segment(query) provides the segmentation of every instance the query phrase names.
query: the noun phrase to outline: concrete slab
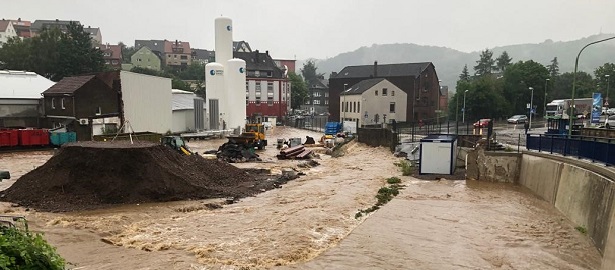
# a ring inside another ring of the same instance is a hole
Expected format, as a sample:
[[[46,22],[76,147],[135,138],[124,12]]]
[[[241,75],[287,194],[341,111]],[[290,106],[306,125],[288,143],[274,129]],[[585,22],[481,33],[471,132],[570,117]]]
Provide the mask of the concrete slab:
[[[519,184],[528,188],[541,198],[553,204],[555,203],[559,180],[563,163],[561,162],[539,157],[523,154],[521,160],[521,166],[519,180]]]

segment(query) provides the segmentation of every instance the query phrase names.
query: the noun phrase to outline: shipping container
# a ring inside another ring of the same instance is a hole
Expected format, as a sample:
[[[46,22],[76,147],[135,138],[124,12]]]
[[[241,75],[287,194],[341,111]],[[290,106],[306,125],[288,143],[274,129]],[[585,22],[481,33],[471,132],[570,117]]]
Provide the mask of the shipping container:
[[[4,129],[5,130],[0,130],[0,147],[6,147],[17,146],[19,143],[19,134],[18,130]]]
[[[44,129],[19,129],[19,146],[46,146],[50,144],[50,137],[48,131]]]

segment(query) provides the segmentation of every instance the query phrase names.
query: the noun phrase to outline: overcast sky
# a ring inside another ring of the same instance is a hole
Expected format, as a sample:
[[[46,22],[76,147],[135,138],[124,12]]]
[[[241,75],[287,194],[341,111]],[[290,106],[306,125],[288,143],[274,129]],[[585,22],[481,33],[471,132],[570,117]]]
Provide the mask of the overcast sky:
[[[374,44],[409,43],[447,47],[467,52],[476,51],[497,46],[525,43],[539,43],[547,39],[566,41],[601,33],[615,33],[615,0],[368,0],[254,0],[250,1],[228,0],[96,0],[6,1],[1,4],[0,13],[3,18],[31,20],[45,19],[77,20],[86,26],[101,27],[104,42],[115,44],[120,41],[134,46],[134,39],[163,39],[189,41],[193,47],[214,50],[214,19],[222,15],[233,20],[234,40],[246,40],[253,49],[268,50],[274,58],[289,59],[326,58]]]

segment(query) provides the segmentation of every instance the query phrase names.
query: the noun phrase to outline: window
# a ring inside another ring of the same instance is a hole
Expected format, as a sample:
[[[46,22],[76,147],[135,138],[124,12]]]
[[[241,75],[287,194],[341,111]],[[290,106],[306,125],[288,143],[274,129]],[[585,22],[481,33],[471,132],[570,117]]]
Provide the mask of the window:
[[[382,96],[387,96],[388,95],[387,91],[388,93],[388,89],[387,88],[383,88],[382,91]]]
[[[250,82],[246,81],[246,92],[250,91],[249,90],[249,83]]]
[[[395,92],[393,89],[391,92],[391,96],[395,96]]]
[[[389,112],[391,113],[395,113],[395,102],[391,102],[390,105],[390,107]]]
[[[272,71],[267,71],[267,77],[272,77]]]
[[[64,102],[64,98],[62,98],[61,101],[61,108],[64,109],[65,109]]]
[[[255,77],[260,77],[260,71],[256,70],[254,73]]]
[[[357,102],[357,112],[361,113],[360,112],[360,102]]]
[[[321,97],[322,96],[321,92],[316,91],[315,93],[314,91],[314,97]]]
[[[375,91],[375,96],[378,96],[378,90]]]
[[[320,100],[316,99],[314,99],[313,102],[314,105],[320,105]]]
[[[51,101],[51,108],[54,109],[55,109],[55,98],[52,98]]]
[[[267,89],[268,91],[272,91],[274,90],[274,86],[273,82],[268,82],[267,85]]]
[[[268,97],[267,102],[268,106],[273,106],[273,97]]]
[[[115,65],[119,64],[118,63],[118,61],[116,60],[112,60],[112,64]]]
[[[259,81],[260,82],[256,82],[256,84],[255,88],[257,96],[260,96],[261,92],[261,82]]]
[[[329,100],[325,100],[325,105],[328,105],[329,104]]]
[[[101,115],[101,107],[98,107],[95,114],[97,115]]]
[[[324,96],[327,97],[329,97],[329,93],[327,92],[325,92]]]
[[[260,96],[256,96],[256,101],[255,102],[257,106],[260,106],[261,101],[261,97]]]
[[[189,59],[188,58],[186,55],[182,55],[181,54],[180,59],[185,60]]]
[[[355,102],[353,102],[352,107],[352,112],[356,112],[357,107],[357,103]]]

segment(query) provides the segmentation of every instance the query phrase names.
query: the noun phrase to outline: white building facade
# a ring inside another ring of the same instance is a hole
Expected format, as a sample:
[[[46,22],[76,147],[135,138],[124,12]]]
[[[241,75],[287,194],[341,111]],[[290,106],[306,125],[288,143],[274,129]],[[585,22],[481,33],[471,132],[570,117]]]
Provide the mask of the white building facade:
[[[8,20],[1,20],[0,23],[0,47],[2,47],[4,43],[6,43],[10,38],[18,36],[16,31],[13,26],[12,22]]]
[[[393,119],[398,122],[406,122],[407,94],[399,88],[389,81],[383,78],[372,79],[364,80],[350,87],[340,95],[340,117],[345,121],[353,121],[358,122],[358,126],[373,125],[377,125],[385,123],[391,123]]]

